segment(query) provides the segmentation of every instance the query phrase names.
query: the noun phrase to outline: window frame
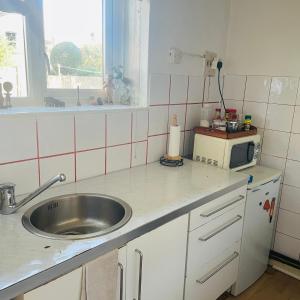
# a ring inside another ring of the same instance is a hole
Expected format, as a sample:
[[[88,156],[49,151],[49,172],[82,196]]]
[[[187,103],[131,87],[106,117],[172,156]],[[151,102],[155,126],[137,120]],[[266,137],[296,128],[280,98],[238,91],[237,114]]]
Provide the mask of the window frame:
[[[43,0],[1,0],[0,5],[0,10],[9,13],[18,13],[25,17],[24,31],[25,37],[25,46],[26,57],[25,57],[27,81],[27,97],[12,97],[11,101],[13,106],[21,107],[36,106],[44,106],[44,101],[45,97],[52,97],[60,99],[66,102],[72,101],[76,106],[77,93],[77,89],[51,89],[47,88],[47,69],[45,57],[44,27],[43,18]],[[104,76],[103,80],[113,74],[113,66],[124,65],[124,49],[127,47],[124,33],[121,29],[125,26],[125,18],[124,13],[127,0],[101,0],[103,3],[102,15],[103,25],[103,58]],[[140,89],[144,96],[141,105],[146,107],[147,103],[146,95],[147,97],[148,71],[148,55],[149,15],[150,7],[149,0],[134,0],[141,3],[145,10],[141,18],[142,22],[142,26],[146,34],[141,42],[141,47],[146,50],[142,54],[140,77]],[[80,97],[101,96],[105,94],[103,89],[80,89]]]

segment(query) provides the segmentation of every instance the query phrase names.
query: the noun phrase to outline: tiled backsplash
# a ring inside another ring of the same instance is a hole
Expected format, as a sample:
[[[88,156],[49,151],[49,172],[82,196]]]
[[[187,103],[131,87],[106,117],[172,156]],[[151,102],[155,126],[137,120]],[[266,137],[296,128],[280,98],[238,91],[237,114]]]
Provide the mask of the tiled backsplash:
[[[143,109],[103,112],[99,111],[81,112],[67,112],[28,114],[0,115],[0,127],[5,138],[0,145],[0,182],[13,182],[17,184],[16,190],[17,194],[30,192],[59,172],[64,172],[67,177],[67,183],[115,171],[156,161],[167,151],[168,125],[171,116],[176,113],[182,129],[181,140],[181,153],[187,154],[192,153],[193,143],[191,129],[199,123],[202,98],[209,96],[209,81],[206,87],[206,93],[204,93],[204,82],[202,77],[190,77],[182,75],[155,74],[151,75],[150,101],[150,107]]]
[[[295,77],[248,76],[230,75],[226,75],[224,81],[224,97],[229,105],[238,109],[240,113],[247,113],[252,115],[254,125],[259,127],[259,132],[263,138],[263,142],[261,158],[261,164],[267,166],[282,170],[284,175],[280,207],[274,248],[277,251],[295,259],[299,260],[300,238],[300,202],[299,198],[300,188],[300,107],[299,78]]]

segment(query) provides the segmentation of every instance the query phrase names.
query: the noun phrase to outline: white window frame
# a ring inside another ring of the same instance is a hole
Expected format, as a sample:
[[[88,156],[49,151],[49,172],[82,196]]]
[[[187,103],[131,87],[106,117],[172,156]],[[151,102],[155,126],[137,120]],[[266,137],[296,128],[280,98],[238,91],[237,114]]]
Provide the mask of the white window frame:
[[[20,107],[23,106],[44,106],[44,97],[51,97],[57,98],[67,102],[71,99],[77,100],[77,89],[47,89],[47,69],[45,57],[44,31],[43,24],[43,0],[0,0],[0,10],[5,12],[22,14],[25,18],[25,24],[24,29],[25,39],[27,87],[27,97],[16,97],[12,98],[12,105]],[[113,66],[124,65],[124,51],[126,41],[122,29],[125,24],[125,19],[124,15],[126,0],[103,0],[103,34],[104,46],[103,50],[104,64],[104,77],[112,75]],[[148,68],[148,33],[149,9],[149,0],[130,0],[141,4],[145,8],[143,17],[141,15],[142,24],[142,28],[146,33],[144,38],[139,46],[145,50],[140,55],[141,72],[139,79],[142,91],[145,95],[147,94]],[[99,96],[104,95],[103,89],[80,89],[80,97]],[[144,96],[141,106],[145,106],[147,101]]]

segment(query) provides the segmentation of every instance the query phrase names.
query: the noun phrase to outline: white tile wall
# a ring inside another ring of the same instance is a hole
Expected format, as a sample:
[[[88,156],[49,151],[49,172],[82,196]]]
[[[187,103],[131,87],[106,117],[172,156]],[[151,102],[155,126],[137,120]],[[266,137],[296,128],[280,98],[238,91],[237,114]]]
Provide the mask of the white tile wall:
[[[278,252],[283,254],[296,260],[300,260],[299,259],[300,240],[296,239],[284,234],[277,232],[275,240],[275,244],[274,247]]]
[[[146,141],[144,142],[140,142],[132,144],[132,149],[131,166],[133,167],[146,164],[146,157],[147,147],[147,143]]]
[[[287,160],[286,168],[285,171],[284,182],[285,184],[293,186],[298,187],[300,188],[300,162],[298,161]]]
[[[76,154],[76,179],[79,180],[96,176],[101,175],[105,173],[105,149],[98,149],[96,150],[80,152]]]
[[[300,189],[295,187],[284,185],[282,191],[280,207],[283,209],[287,210],[300,214],[300,196],[299,198],[300,193]]]
[[[149,137],[148,142],[148,151],[147,162],[150,163],[159,160],[160,157],[166,153],[167,149],[167,135],[161,135],[157,136]]]
[[[232,75],[226,75],[224,81],[224,86],[223,95],[224,99],[233,100],[244,100],[245,87],[246,81],[246,76]]]
[[[300,133],[300,106],[295,106],[294,119],[293,118],[292,132],[295,133]]]
[[[31,161],[26,161],[12,164],[0,165],[0,183],[11,182],[16,184],[16,195],[19,195],[32,192],[34,190],[39,186],[38,165],[37,160],[29,160]]]
[[[36,126],[36,119],[32,116],[21,116],[17,119],[12,116],[0,118],[0,126],[2,134],[2,140],[0,144],[0,163],[12,162],[13,161],[18,161],[30,158],[37,158],[37,149]]]
[[[289,144],[290,134],[288,133],[270,130],[265,130],[264,135],[262,151],[262,153],[271,155],[283,158],[287,156],[288,148]]]
[[[123,145],[119,146],[111,147],[107,149],[107,173],[119,170],[124,169],[130,168],[131,154],[131,145],[129,144],[127,145]]]
[[[195,126],[199,126],[200,124],[201,113],[201,109],[202,105],[200,104],[190,104],[188,105],[187,106],[186,126],[185,130],[190,130],[194,128]]]
[[[131,142],[131,130],[132,116],[131,112],[112,112],[107,114],[107,145],[110,146],[119,145],[129,143]]]
[[[69,154],[67,155],[57,156],[40,159],[40,183],[43,184],[53,177],[60,173],[64,173],[66,176],[66,181],[63,183],[57,183],[60,184],[68,183],[76,181],[75,180],[75,171],[74,173],[75,165],[75,161],[74,154]]]
[[[209,80],[209,84],[208,101],[211,102],[216,102],[220,101],[221,98],[219,90],[218,81],[217,76],[215,77],[210,77]],[[223,90],[223,77],[221,77],[220,80],[221,90]]]
[[[291,134],[290,143],[289,142],[288,158],[294,160],[300,161],[300,134]]]
[[[149,91],[150,105],[158,105],[167,104],[169,103],[170,83],[170,75],[168,74],[152,74],[150,78],[150,86]]]
[[[133,142],[142,141],[147,140],[148,132],[148,114],[149,114],[148,110],[144,110],[142,111],[137,111],[133,112],[133,116],[132,133],[132,138]]]
[[[292,106],[285,105],[269,104],[266,117],[266,123],[265,127],[268,129],[290,132],[292,124],[294,111],[294,107]]]
[[[170,99],[170,103],[173,104],[187,103],[188,87],[188,77],[184,75],[172,75],[171,78],[171,82]]]
[[[268,102],[269,93],[270,89],[271,79],[270,77],[262,76],[247,76],[247,80],[245,94],[245,100],[249,101],[262,102]]]
[[[299,79],[298,78],[290,77],[273,77],[272,80],[270,94],[270,103],[286,104],[291,105],[295,105],[296,100],[299,81]]]
[[[150,107],[149,114],[149,135],[155,135],[160,134],[167,133],[168,129],[168,124],[169,110],[168,106],[156,106],[154,107]]]
[[[244,103],[247,103],[242,101],[236,100],[225,100],[225,105],[227,109],[230,108],[236,109],[238,114],[243,114],[243,111]]]
[[[246,101],[244,102],[244,106],[243,108],[244,114],[248,114],[252,115],[252,119],[253,125],[260,128],[264,128],[265,127],[265,123],[267,110],[268,104],[266,103],[261,103]]]
[[[200,76],[190,76],[189,79],[188,99],[188,102],[191,103],[198,103],[203,101],[204,93],[204,77]]]
[[[300,106],[294,106],[300,104],[299,78],[289,77],[247,76],[245,88],[245,98],[243,102],[243,114],[251,114],[254,125],[259,127],[259,132],[263,138],[263,144],[260,162],[263,165],[281,170],[284,174],[283,183],[281,208],[278,226],[275,241],[274,250],[296,259],[300,258],[300,238],[297,231],[295,234],[295,227],[299,226],[300,215],[298,199],[297,195],[300,189]],[[224,93],[233,97],[237,89],[241,95],[241,84],[237,77],[232,77],[232,75],[225,75]],[[285,211],[293,212],[293,216],[291,213],[285,213]]]
[[[69,153],[74,151],[74,116],[70,114],[56,113],[58,114],[50,114],[48,115],[42,114],[38,116],[38,128],[39,150],[39,154],[41,157],[54,155],[61,154]]]
[[[100,112],[88,112],[86,113],[79,113],[75,115],[76,125],[76,151],[91,149],[100,148],[105,147],[105,114]]]

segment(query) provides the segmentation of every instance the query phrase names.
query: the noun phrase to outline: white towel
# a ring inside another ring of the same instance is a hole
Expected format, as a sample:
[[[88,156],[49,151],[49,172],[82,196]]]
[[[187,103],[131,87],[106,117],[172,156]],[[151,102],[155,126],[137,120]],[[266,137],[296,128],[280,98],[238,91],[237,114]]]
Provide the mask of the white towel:
[[[118,261],[118,250],[114,250],[83,266],[82,276],[81,295],[81,300],[115,300],[116,298],[117,281]]]

